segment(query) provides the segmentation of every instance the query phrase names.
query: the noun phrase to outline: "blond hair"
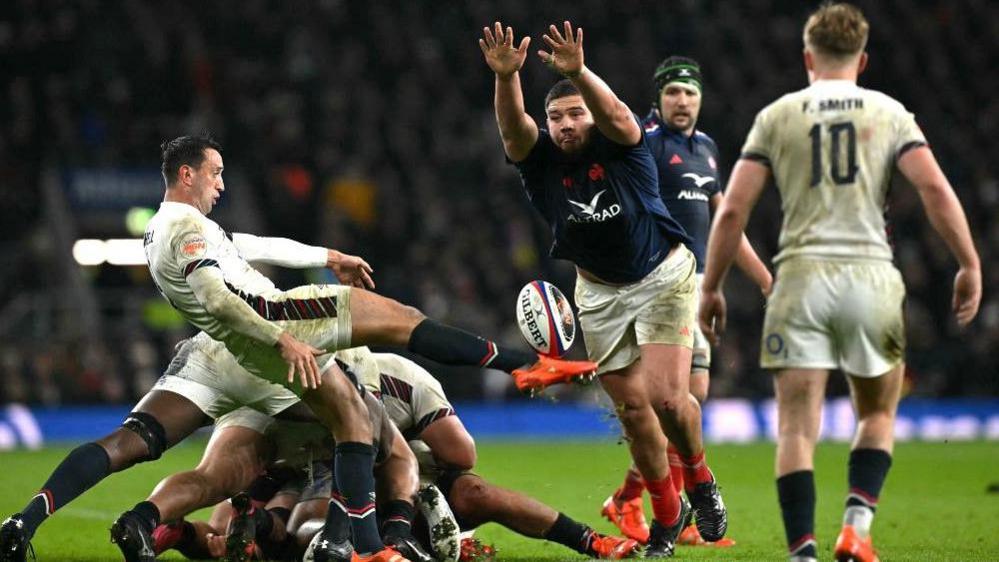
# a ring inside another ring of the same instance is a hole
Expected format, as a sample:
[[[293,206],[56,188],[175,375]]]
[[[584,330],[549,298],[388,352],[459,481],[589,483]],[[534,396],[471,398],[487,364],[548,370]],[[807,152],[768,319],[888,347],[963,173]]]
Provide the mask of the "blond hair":
[[[844,62],[863,51],[867,43],[869,32],[869,24],[859,8],[847,3],[839,3],[825,2],[810,16],[805,25],[803,36],[805,46],[814,53],[837,62]]]

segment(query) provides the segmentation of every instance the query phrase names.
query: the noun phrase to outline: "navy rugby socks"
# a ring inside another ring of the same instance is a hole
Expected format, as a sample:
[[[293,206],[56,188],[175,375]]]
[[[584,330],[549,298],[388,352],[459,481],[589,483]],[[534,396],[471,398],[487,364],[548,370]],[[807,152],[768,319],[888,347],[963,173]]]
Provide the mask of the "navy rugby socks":
[[[509,372],[533,364],[537,361],[537,356],[533,353],[510,349],[465,331],[426,318],[413,330],[407,347],[409,351],[443,364],[464,365],[475,365]]]
[[[380,551],[385,547],[379,535],[376,518],[373,468],[376,449],[370,444],[355,442],[345,442],[336,444],[334,470],[336,486],[340,493],[334,492],[331,498],[327,518],[327,532],[336,529],[346,515],[349,520],[355,551],[362,556]]]
[[[151,533],[161,523],[159,509],[155,504],[149,501],[142,501],[134,506],[129,512],[139,517],[140,522],[145,526],[147,532]]]
[[[848,465],[848,477],[849,491],[846,502],[843,524],[853,526],[861,538],[868,536],[882,486],[892,463],[891,455],[886,451],[878,449],[856,449],[851,452]]]
[[[411,523],[415,513],[415,508],[413,504],[404,500],[391,500],[386,506],[383,513],[384,521],[382,525],[383,535],[387,537],[408,537],[412,535],[411,527]]]
[[[544,535],[544,539],[561,544],[578,552],[584,554],[590,554],[592,540],[595,532],[590,528],[577,522],[564,514],[560,512],[556,520],[552,526]]]
[[[70,452],[52,473],[38,494],[34,496],[22,512],[22,519],[29,537],[33,536],[39,525],[51,514],[94,486],[110,474],[110,459],[104,448],[92,442],[80,446]]]
[[[790,473],[778,478],[776,483],[789,552],[790,556],[797,556],[817,558],[817,546],[814,535],[814,516],[816,501],[816,496],[813,470],[803,470]]]

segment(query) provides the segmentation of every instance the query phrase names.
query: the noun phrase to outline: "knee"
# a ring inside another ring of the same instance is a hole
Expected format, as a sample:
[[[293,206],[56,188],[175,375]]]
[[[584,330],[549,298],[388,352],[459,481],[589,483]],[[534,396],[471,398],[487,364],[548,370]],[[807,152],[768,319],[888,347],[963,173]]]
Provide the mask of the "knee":
[[[689,392],[699,404],[703,404],[707,398],[710,380],[707,371],[701,371],[691,377],[690,388]]]
[[[673,417],[682,415],[692,407],[696,407],[699,403],[696,397],[691,394],[688,386],[677,384],[675,385],[668,385],[663,389],[663,393],[660,397],[660,401],[656,404],[655,409],[658,414]]]
[[[459,478],[454,484],[447,499],[456,517],[473,526],[477,526],[489,521],[490,492],[489,487],[481,478],[471,475],[467,475]]]
[[[426,317],[420,310],[412,306],[396,303],[398,308],[396,316],[397,320],[394,329],[393,339],[400,342],[407,343],[413,331]]]
[[[201,505],[209,505],[236,495],[244,491],[256,476],[255,472],[248,467],[233,465],[224,470],[220,470],[210,467],[199,467],[192,472],[194,487],[200,491],[202,496]]]
[[[651,422],[654,423],[654,414],[650,405],[648,402],[639,400],[626,400],[616,404],[616,412],[620,422],[630,437],[637,437],[636,432],[640,433],[643,426],[647,425]]]
[[[103,448],[108,455],[110,472],[117,472],[127,469],[139,463],[158,459],[162,452],[166,447],[165,440],[159,439],[157,433],[148,430],[148,425],[129,417],[123,425],[110,434],[94,442]]]

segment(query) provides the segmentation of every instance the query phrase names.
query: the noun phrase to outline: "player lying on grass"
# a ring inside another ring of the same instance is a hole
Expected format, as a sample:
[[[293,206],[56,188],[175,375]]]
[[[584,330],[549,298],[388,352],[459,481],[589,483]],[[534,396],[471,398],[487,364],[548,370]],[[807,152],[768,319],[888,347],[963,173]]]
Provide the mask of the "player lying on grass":
[[[333,483],[332,465],[321,450],[311,444],[286,459],[279,459],[268,467],[269,471],[249,484],[247,491],[216,504],[208,521],[188,520],[183,519],[162,524],[153,531],[154,549],[158,554],[172,547],[191,559],[224,558],[233,562],[254,559],[283,560],[301,560],[307,546],[318,534],[325,523],[324,519],[313,520],[314,502],[326,503]],[[459,541],[456,524],[439,491],[424,486],[418,497],[440,498],[436,506],[414,505],[412,498],[401,492],[416,490],[416,461],[408,447],[399,439],[407,455],[398,455],[395,469],[392,457],[376,466],[376,481],[379,491],[379,516],[383,540],[411,560],[417,562],[429,562],[434,559],[425,550],[444,544],[457,552]],[[228,447],[241,455],[286,433],[292,428],[275,431],[268,428],[266,435],[248,430],[229,440]],[[420,525],[425,528],[430,520],[448,535],[434,542],[421,535],[422,544],[413,537],[412,522],[417,506],[424,519]],[[222,459],[213,465],[212,471],[225,471],[230,462]],[[449,525],[439,526],[442,520],[451,520]],[[206,451],[206,457],[220,453]]]
[[[210,523],[191,523],[160,525],[153,532],[154,550],[157,554],[172,546],[191,558],[226,555],[231,560],[246,560],[258,545],[269,559],[300,559],[303,549],[285,530],[294,501],[289,505],[282,496],[295,492],[296,496],[303,491],[292,486],[266,492],[264,484],[271,479],[259,477],[268,467],[272,474],[295,473],[296,477],[285,479],[301,484],[303,473],[308,490],[326,490],[323,497],[305,491],[305,497],[328,502],[331,495],[332,446],[322,426],[315,422],[292,422],[277,420],[249,408],[242,408],[220,418],[200,464],[193,470],[173,475],[163,480],[150,498],[167,512],[183,515],[214,504],[246,490],[253,490],[252,498],[267,500],[277,492],[277,507],[261,509],[263,504],[247,505],[242,511],[253,517],[253,525],[245,527],[260,533],[230,535],[229,541],[208,540],[208,534],[224,537],[231,508],[228,502],[221,503]],[[430,559],[408,533],[418,481],[416,460],[399,432],[387,417],[383,405],[369,392],[364,392],[379,450],[375,467],[380,513],[391,521],[404,521],[405,525],[382,529],[385,543],[394,547],[411,560],[426,562]],[[345,558],[351,556],[348,543]]]

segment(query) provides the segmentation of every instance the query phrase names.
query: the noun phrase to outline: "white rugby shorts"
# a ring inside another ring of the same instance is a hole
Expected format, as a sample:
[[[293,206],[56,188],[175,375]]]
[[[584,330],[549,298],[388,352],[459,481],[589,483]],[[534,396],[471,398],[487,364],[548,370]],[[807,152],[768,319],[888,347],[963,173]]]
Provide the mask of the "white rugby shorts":
[[[813,258],[796,258],[779,264],[772,293],[767,303],[761,346],[761,367],[768,369],[839,369],[851,375],[862,377],[878,377],[904,362],[905,338],[903,312],[905,289],[900,273],[889,261],[860,261],[825,260]]]
[[[640,346],[651,343],[672,344],[692,348],[696,321],[696,265],[694,256],[686,246],[679,244],[661,264],[644,278],[632,284],[617,286],[591,282],[577,275],[575,298],[579,313],[578,317],[590,360],[598,363],[598,374],[627,367],[640,358]]]
[[[240,366],[222,343],[202,332],[178,345],[177,352],[164,374],[154,386],[154,390],[167,390],[181,395],[193,402],[209,417],[216,419],[242,406],[248,406],[265,414],[273,415],[287,408],[299,400],[298,396],[283,386],[252,375]]]

